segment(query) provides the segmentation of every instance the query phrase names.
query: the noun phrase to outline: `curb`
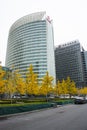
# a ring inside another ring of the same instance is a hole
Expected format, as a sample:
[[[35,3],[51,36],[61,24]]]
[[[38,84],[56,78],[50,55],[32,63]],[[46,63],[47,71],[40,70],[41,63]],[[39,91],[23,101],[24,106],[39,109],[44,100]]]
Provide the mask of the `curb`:
[[[24,112],[12,114],[9,114],[0,116],[0,120],[5,120],[9,118],[10,117],[18,116],[26,114],[33,113],[46,110],[55,108],[60,107],[62,107],[62,105],[57,105],[57,107],[46,108],[44,109],[35,110]]]

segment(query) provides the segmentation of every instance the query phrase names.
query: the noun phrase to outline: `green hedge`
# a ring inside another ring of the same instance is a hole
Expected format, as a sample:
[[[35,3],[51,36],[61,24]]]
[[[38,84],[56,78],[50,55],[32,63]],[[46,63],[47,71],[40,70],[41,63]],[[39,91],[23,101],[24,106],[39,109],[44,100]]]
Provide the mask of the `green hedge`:
[[[0,115],[4,115],[18,113],[30,111],[41,109],[46,108],[55,107],[56,103],[58,105],[63,105],[67,104],[74,103],[74,100],[61,100],[63,101],[53,102],[38,104],[32,104],[28,105],[30,104],[26,105],[20,106],[22,105],[18,106],[12,106],[4,107],[0,107]]]
[[[59,105],[63,105],[68,104],[73,104],[74,102],[74,100],[64,100],[66,101],[63,100],[61,101],[56,102],[58,106]]]
[[[48,103],[44,104],[35,104],[31,105],[19,106],[5,107],[0,107],[0,115],[4,115],[11,114],[24,112],[36,110],[40,109],[53,107],[51,103]]]

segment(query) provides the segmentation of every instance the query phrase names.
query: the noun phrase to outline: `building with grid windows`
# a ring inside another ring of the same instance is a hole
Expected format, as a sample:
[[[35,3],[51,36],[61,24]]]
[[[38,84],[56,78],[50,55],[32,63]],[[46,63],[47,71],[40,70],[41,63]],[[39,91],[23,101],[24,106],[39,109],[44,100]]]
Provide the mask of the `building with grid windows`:
[[[46,16],[46,12],[37,12],[39,13],[34,13],[23,17],[16,21],[11,27],[9,32],[7,49],[6,58],[6,62],[5,66],[10,68],[13,64],[14,65],[14,69],[18,69],[23,76],[25,76],[26,69],[29,68],[30,64],[32,64],[34,69],[34,72],[38,73],[38,77],[41,78],[46,74],[46,71],[48,71],[50,75],[54,77],[55,80],[55,64],[54,47],[54,40],[53,27],[52,22],[48,16]]]
[[[87,80],[86,71],[86,64],[84,54],[85,50],[84,52],[83,46],[82,48],[78,40],[76,40],[62,45],[59,45],[57,48],[56,46],[55,52],[56,68],[56,77],[58,82],[58,80],[62,81],[60,80],[65,79],[69,76],[72,79],[70,80],[74,80],[77,86],[77,87],[81,87],[86,85]]]
[[[87,51],[85,51],[85,56],[86,68],[86,72],[87,70]]]

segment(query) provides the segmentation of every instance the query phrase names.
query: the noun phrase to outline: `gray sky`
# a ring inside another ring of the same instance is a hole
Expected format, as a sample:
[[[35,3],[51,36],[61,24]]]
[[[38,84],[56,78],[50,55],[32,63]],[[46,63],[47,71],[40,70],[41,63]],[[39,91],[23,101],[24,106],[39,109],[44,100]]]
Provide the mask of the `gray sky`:
[[[24,16],[32,13],[42,11],[46,11],[47,15],[51,17],[52,20],[53,18],[54,36],[54,44],[57,45],[61,44],[74,40],[78,39],[86,51],[87,49],[87,0],[0,0],[0,60],[2,63],[2,65],[5,65],[5,58],[6,54],[7,42],[9,30],[11,26],[15,21]]]

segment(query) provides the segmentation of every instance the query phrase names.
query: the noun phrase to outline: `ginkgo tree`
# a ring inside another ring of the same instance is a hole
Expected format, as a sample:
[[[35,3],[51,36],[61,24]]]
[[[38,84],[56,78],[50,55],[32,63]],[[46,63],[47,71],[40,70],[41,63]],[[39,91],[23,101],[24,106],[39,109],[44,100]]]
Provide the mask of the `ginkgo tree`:
[[[45,76],[43,77],[41,86],[40,90],[41,94],[47,95],[46,96],[47,100],[48,98],[47,94],[48,95],[51,91],[52,93],[52,88],[53,90],[52,85],[53,87],[52,82],[54,78],[53,77],[49,75],[48,71],[47,71]]]
[[[26,74],[26,93],[30,95],[34,95],[32,94],[37,95],[38,93],[38,76],[35,72],[34,74],[32,63],[28,69],[27,73]]]
[[[18,70],[16,70],[15,75],[15,84],[16,82],[15,86],[16,90],[14,91],[18,94],[20,94],[20,96],[26,94],[26,90],[25,81],[21,74],[20,74]]]
[[[74,81],[71,80],[70,77],[67,77],[66,82],[68,93],[70,96],[71,99],[71,95],[78,93],[77,92],[76,86]]]
[[[12,96],[16,91],[16,84],[15,79],[16,79],[15,75],[15,71],[11,70],[8,72],[7,78],[6,91],[10,99]]]
[[[8,94],[10,99],[14,94],[24,94],[25,92],[25,85],[22,77],[18,70],[14,70],[14,68],[12,68],[8,73],[6,79],[7,77],[6,91]]]
[[[61,93],[65,95],[66,94],[68,94],[67,84],[66,80],[63,79],[61,83],[61,90],[62,88]]]
[[[27,77],[23,78],[19,71],[14,69],[14,65],[10,71],[6,72],[3,70],[1,66],[0,67],[0,94],[7,93],[9,96],[10,97],[14,94],[18,94],[22,95],[26,94],[33,95],[45,95],[48,100],[48,94],[54,93],[59,96],[62,94],[69,94],[70,96],[77,93],[77,91],[76,87],[75,82],[70,79],[70,77],[66,77],[68,78],[65,80],[63,79],[60,83],[59,79],[57,83],[54,88],[53,82],[54,78],[51,76],[50,76],[48,71],[47,71],[45,76],[43,77],[42,78],[42,82],[40,82],[40,87],[39,85],[38,74],[33,71],[33,68],[32,63],[28,69],[27,68],[26,76]],[[86,95],[86,88],[85,88],[81,90],[80,89],[80,93],[85,93]],[[6,74],[7,73],[7,76]]]
[[[4,94],[6,90],[6,85],[5,87],[7,80],[6,82],[5,76],[6,72],[2,69],[2,66],[0,66],[0,94]]]
[[[58,79],[58,81],[55,87],[54,86],[54,91],[57,96],[60,96],[62,94],[62,90],[61,83]]]
[[[78,89],[78,93],[81,95],[85,95],[83,96],[87,95],[87,87],[83,87],[85,88]]]
[[[74,81],[71,80],[70,77],[66,77],[68,78],[65,80],[63,79],[60,83],[59,79],[58,81],[54,89],[55,89],[56,93],[58,96],[63,95],[69,94],[69,95],[71,99],[71,95],[77,94],[77,89]]]

